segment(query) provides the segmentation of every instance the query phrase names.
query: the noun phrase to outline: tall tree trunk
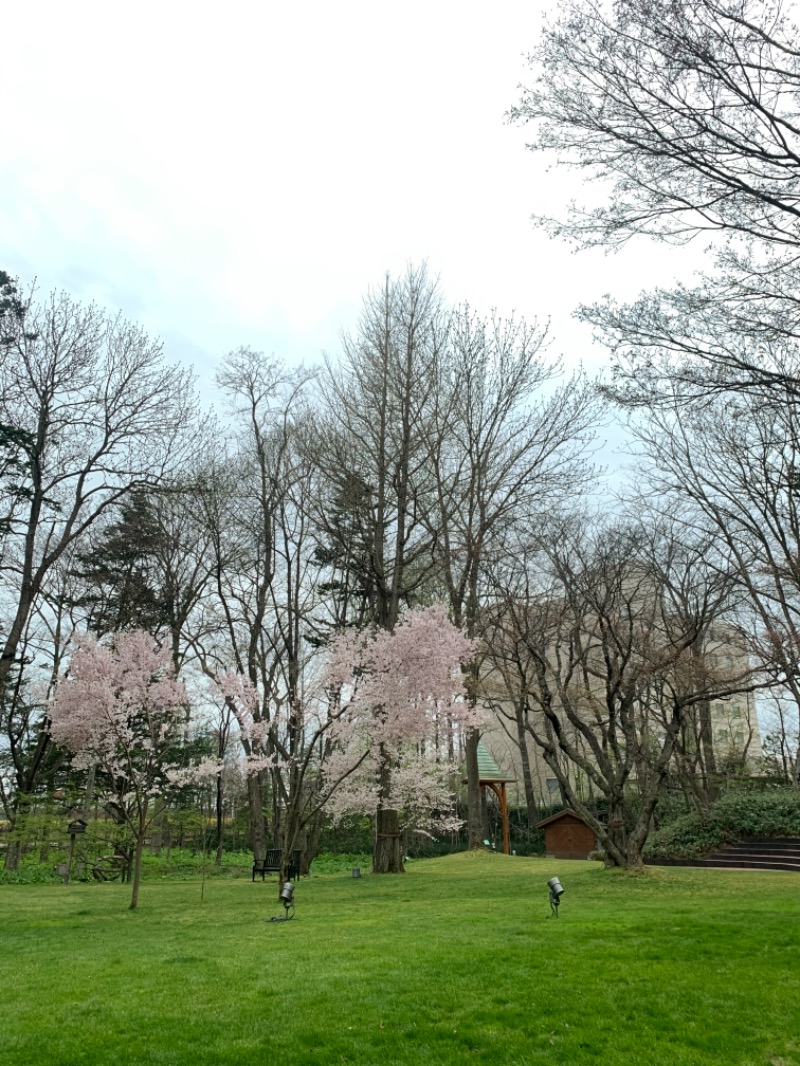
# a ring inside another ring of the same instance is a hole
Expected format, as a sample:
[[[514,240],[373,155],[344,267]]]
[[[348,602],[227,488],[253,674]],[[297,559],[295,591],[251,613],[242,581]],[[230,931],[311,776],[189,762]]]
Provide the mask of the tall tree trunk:
[[[612,867],[620,865],[627,866],[627,842],[625,838],[624,815],[625,808],[624,799],[618,796],[609,796],[608,811],[607,845],[604,850],[606,867]]]
[[[527,734],[518,708],[516,719],[517,729],[517,738],[521,762],[528,826],[531,831],[539,820],[539,813],[534,790],[529,751],[527,745]]]
[[[322,813],[318,812],[312,819],[307,830],[305,847],[301,859],[301,874],[305,876],[309,875],[312,862],[319,852],[319,844],[321,835],[322,823]]]
[[[135,837],[132,870],[129,864],[129,877],[132,871],[132,890],[130,908],[135,910],[138,906],[139,889],[141,880],[142,860],[148,822],[150,803],[148,799],[139,800],[140,806],[135,827]]]
[[[142,857],[144,846],[144,827],[140,826],[140,830],[135,843],[133,867],[132,888],[131,900],[129,909],[136,909],[138,906],[139,890],[141,878]]]
[[[217,773],[215,781],[216,842],[215,865],[221,866],[222,861],[224,838],[224,817],[223,792],[222,773]]]
[[[80,816],[83,821],[88,823],[89,821],[94,793],[96,773],[96,768],[93,764],[88,770],[87,777],[80,808]],[[85,874],[85,849],[82,848],[75,866],[75,879],[82,879]]]
[[[402,838],[400,829],[398,811],[385,805],[391,802],[391,768],[387,754],[382,753],[380,775],[378,808],[376,813],[374,850],[373,855],[373,873],[404,873]]]
[[[29,810],[34,796],[18,791],[15,799],[11,830],[5,856],[5,869],[11,871],[18,870],[22,854]]]
[[[717,771],[714,748],[712,722],[709,700],[702,700],[698,706],[698,711],[700,726],[700,738],[703,757],[703,773],[708,809],[718,797]]]
[[[247,781],[247,792],[249,808],[250,840],[255,862],[261,863],[265,860],[267,847],[266,824],[263,811],[263,781],[260,773],[249,774]]]
[[[22,852],[22,840],[18,835],[15,839],[10,840],[7,846],[4,865],[6,870],[10,871],[14,871],[18,870]],[[17,834],[18,820],[15,824],[13,832]]]
[[[398,811],[379,808],[376,814],[375,841],[373,859],[373,873],[404,873],[402,837],[399,827]]]
[[[478,761],[478,744],[480,740],[480,730],[472,727],[467,732],[465,740],[465,762],[467,786],[467,812],[468,846],[471,849],[481,848],[485,833],[483,823]],[[470,707],[475,708],[477,701],[478,677],[478,664],[474,658],[464,665],[462,672],[466,694]],[[470,599],[466,629],[468,636],[475,637],[475,618],[477,611],[477,590],[473,587]],[[453,611],[457,618],[457,624],[461,624],[460,611]]]
[[[477,751],[480,738],[480,732],[476,727],[467,731],[465,747],[467,785],[468,843],[469,849],[476,849],[481,847],[485,832],[482,811]]]

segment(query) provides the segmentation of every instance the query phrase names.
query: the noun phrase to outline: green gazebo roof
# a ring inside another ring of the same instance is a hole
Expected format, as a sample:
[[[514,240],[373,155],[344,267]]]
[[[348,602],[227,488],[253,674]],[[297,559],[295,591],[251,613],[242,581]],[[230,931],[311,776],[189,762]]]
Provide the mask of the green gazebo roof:
[[[508,782],[516,780],[513,776],[506,775],[500,769],[492,756],[482,741],[478,742],[477,755],[479,775],[479,781],[482,783],[493,783]]]

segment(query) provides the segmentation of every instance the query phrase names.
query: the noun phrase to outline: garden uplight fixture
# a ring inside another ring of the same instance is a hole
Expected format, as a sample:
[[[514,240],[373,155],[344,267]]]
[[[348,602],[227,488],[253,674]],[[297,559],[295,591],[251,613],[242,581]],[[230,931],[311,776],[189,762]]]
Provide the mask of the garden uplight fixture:
[[[272,922],[284,922],[293,919],[295,909],[294,902],[294,886],[292,882],[286,881],[282,887],[279,896],[279,901],[283,904],[285,912],[283,916],[273,917],[269,920]]]
[[[549,900],[551,909],[551,913],[558,917],[559,911],[560,897],[564,894],[564,889],[560,881],[556,876],[547,881],[549,892]]]

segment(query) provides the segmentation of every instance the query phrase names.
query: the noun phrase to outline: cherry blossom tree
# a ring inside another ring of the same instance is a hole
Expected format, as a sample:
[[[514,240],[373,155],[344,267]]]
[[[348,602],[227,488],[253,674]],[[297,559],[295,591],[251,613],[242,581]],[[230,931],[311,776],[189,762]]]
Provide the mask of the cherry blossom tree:
[[[453,782],[456,770],[447,753],[453,750],[452,734],[480,724],[481,713],[465,699],[461,668],[474,654],[474,643],[449,622],[445,608],[437,606],[410,610],[393,630],[345,632],[333,640],[324,684],[338,707],[336,742],[323,769],[323,777],[340,782],[326,808],[335,817],[357,812],[374,816],[377,824],[372,870],[377,873],[403,873],[402,835],[410,829],[452,828],[456,823],[453,814]],[[348,774],[342,773],[346,766],[354,767]]]
[[[244,770],[249,777],[268,770],[279,791],[283,811],[280,839],[286,862],[309,822],[323,809],[336,819],[357,811],[376,818],[375,872],[403,872],[402,834],[409,830],[449,829],[459,824],[452,814],[455,766],[448,754],[454,750],[453,735],[479,723],[480,714],[464,700],[461,665],[474,655],[474,644],[450,623],[443,606],[409,610],[392,632],[382,629],[345,630],[332,640],[324,668],[315,681],[308,677],[304,706],[288,705],[265,720],[260,710],[262,699],[258,686],[235,670],[216,677],[217,688],[236,719],[245,755]],[[296,743],[297,718],[302,719],[303,743]]]
[[[338,762],[336,773],[323,775],[321,771],[332,751],[336,749],[343,726],[340,720],[346,710],[334,693],[317,692],[309,678],[307,699],[273,707],[268,717],[264,713],[264,692],[240,672],[231,671],[218,675],[214,685],[237,724],[239,737],[245,757],[242,764],[249,791],[252,780],[268,772],[281,815],[275,822],[275,839],[282,852],[283,864],[279,880],[286,880],[293,850],[300,849],[308,826],[316,820],[345,778],[355,771],[365,754],[353,753]],[[313,859],[313,853],[304,855],[305,865]]]
[[[106,646],[87,636],[79,637],[67,677],[58,684],[50,709],[52,739],[73,753],[73,765],[80,769],[96,767],[98,786],[105,791],[106,808],[129,830],[135,847],[130,909],[138,906],[142,854],[147,832],[154,819],[163,811],[167,798],[183,779],[177,748],[185,720],[188,700],[183,684],[175,679],[169,647],[154,648],[152,637],[144,631],[136,630],[116,635],[114,646]]]
[[[2,600],[0,604],[0,794],[5,816],[17,830],[17,840],[6,850],[5,867],[17,868],[27,808],[44,786],[52,764],[46,715],[25,696],[43,671],[57,671],[46,630],[56,623],[64,605],[54,599],[63,593],[64,568],[75,565],[76,552],[85,551],[87,538],[98,530],[134,491],[149,491],[173,481],[197,449],[195,400],[191,373],[164,361],[162,346],[134,324],[92,305],[82,305],[65,294],[53,294],[41,301],[0,279],[0,546],[2,557]]]

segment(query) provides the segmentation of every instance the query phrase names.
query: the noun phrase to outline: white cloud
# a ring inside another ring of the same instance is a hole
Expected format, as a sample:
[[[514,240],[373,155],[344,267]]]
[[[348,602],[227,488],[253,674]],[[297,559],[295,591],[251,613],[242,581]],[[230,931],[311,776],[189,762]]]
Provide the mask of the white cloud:
[[[668,279],[687,262],[685,255],[642,246],[620,257],[574,256],[530,227],[530,213],[564,203],[564,177],[545,174],[542,161],[524,150],[525,131],[503,123],[526,73],[521,54],[533,43],[543,3],[409,0],[403,4],[234,2],[222,6],[165,0],[128,5],[29,1],[4,12],[4,50],[0,81],[4,102],[4,149],[0,166],[0,266],[122,309],[165,340],[207,376],[221,352],[242,343],[313,362],[323,347],[335,350],[340,327],[353,322],[362,292],[389,270],[426,258],[451,299],[553,321],[557,348],[572,360],[601,358],[590,352],[585,330],[568,321],[573,305],[612,289],[629,296],[650,279]]]

